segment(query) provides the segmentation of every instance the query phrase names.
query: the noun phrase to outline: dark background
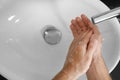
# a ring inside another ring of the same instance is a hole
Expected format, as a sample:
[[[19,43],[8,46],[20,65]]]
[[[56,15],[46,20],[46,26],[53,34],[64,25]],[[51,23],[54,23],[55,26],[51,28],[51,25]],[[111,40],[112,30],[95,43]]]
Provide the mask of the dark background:
[[[120,0],[100,0],[103,2],[111,9],[118,7],[120,7]],[[111,74],[113,80],[120,80],[120,61],[119,64],[117,66]],[[5,77],[0,76],[0,80],[8,80],[4,78]],[[118,16],[119,22],[120,20],[120,16]]]

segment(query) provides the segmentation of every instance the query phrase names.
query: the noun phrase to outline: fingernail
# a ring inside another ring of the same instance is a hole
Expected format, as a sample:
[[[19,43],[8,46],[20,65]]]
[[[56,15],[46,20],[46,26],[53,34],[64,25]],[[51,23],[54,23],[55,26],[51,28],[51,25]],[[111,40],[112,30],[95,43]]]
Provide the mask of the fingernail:
[[[86,17],[88,17],[84,14],[83,14],[80,16]]]
[[[76,20],[79,21],[79,17],[76,17]]]
[[[76,17],[77,20],[79,17]]]
[[[71,24],[74,20],[73,18],[71,21]]]

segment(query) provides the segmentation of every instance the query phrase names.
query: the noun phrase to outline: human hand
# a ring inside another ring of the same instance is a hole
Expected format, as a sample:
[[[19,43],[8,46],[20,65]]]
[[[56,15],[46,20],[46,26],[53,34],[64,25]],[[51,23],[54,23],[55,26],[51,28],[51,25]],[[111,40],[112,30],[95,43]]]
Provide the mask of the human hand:
[[[99,58],[97,57],[102,57],[101,52],[102,54],[101,50],[102,52],[102,47],[103,39],[101,34],[97,26],[92,23],[87,17],[87,16],[83,14],[82,16],[81,14],[81,17],[85,25],[89,27],[87,28],[91,28],[93,30],[94,38],[95,36],[98,41],[97,49],[96,50],[93,57],[93,61],[95,61]]]
[[[87,74],[88,80],[112,80],[109,74],[108,70],[106,66],[103,58],[101,52],[102,54],[101,50],[102,52],[102,43],[103,39],[100,32],[99,33],[98,27],[91,22],[85,15],[82,15],[81,17],[85,25],[90,26],[88,27],[93,29],[94,38],[95,36],[98,41],[97,49],[95,50],[92,62],[90,67],[88,71],[87,70]]]

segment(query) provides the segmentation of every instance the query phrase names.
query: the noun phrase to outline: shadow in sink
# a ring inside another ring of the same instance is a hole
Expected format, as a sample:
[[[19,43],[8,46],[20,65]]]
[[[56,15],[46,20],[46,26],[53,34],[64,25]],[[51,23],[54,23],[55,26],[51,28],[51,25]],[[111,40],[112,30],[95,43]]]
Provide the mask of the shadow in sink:
[[[0,80],[8,80],[5,78],[1,75],[0,76]]]
[[[119,63],[116,68],[115,68],[111,74],[113,80],[119,80],[120,78],[119,73],[120,75],[120,61]]]

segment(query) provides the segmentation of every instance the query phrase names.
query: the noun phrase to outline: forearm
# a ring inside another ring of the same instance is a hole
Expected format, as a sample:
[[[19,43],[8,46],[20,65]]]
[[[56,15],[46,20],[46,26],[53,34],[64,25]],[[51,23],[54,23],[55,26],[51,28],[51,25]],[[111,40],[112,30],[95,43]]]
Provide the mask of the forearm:
[[[87,73],[87,76],[88,80],[112,80],[110,76],[107,68],[102,57],[103,56],[99,56],[99,58],[98,56],[96,60],[93,60],[92,64],[90,68]]]
[[[69,80],[69,76],[68,75],[67,76],[65,72],[61,71],[54,77],[54,79],[52,80]]]
[[[53,80],[74,80],[76,79],[72,76],[74,75],[67,74],[66,72],[62,71],[60,71],[54,78]]]
[[[64,68],[51,80],[75,80],[79,77],[77,73],[76,73],[72,67],[69,66]]]

